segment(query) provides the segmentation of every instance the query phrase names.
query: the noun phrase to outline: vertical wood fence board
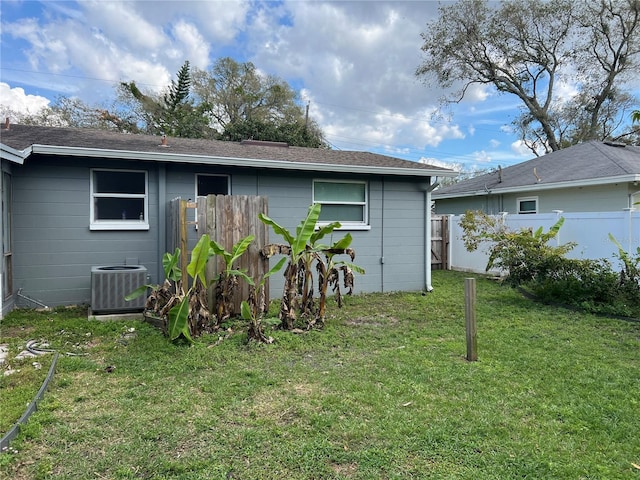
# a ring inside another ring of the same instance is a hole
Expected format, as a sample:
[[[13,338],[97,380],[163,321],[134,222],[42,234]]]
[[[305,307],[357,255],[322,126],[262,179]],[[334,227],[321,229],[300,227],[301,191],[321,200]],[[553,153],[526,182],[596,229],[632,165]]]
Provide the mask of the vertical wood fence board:
[[[180,263],[180,267],[183,272],[183,281],[188,280],[186,273],[186,269],[189,262],[188,242],[187,229],[187,202],[184,200],[180,200],[179,213],[180,237],[180,243],[179,245],[181,250]]]
[[[249,276],[259,280],[268,270],[270,261],[260,258],[260,249],[268,243],[268,227],[259,220],[258,213],[268,214],[268,198],[259,196],[210,195],[205,198],[198,198],[197,203],[188,203],[180,198],[170,201],[167,243],[173,253],[176,247],[181,247],[181,268],[185,269],[190,257],[188,246],[188,208],[197,208],[197,229],[198,237],[207,233],[211,239],[216,241],[226,250],[231,252],[235,244],[250,234],[256,237],[244,254],[233,268],[246,271]],[[206,273],[208,281],[214,280],[225,267],[224,260],[219,256],[209,260]],[[244,280],[240,280],[234,296],[234,313],[239,314],[241,301],[248,298],[249,288]],[[215,311],[213,287],[208,291],[208,299],[211,311]],[[268,281],[264,287],[268,299]]]
[[[172,253],[174,252],[176,248],[180,246],[180,220],[179,216],[180,200],[181,199],[177,198],[169,201],[167,228],[167,233],[166,237],[167,245],[167,250]]]
[[[449,216],[433,216],[431,219],[431,257],[432,269],[449,269],[448,258],[448,244]]]
[[[249,276],[258,279],[268,271],[268,262],[260,257],[259,252],[269,239],[266,227],[258,218],[258,212],[266,210],[267,198],[257,196],[227,196],[219,195],[207,197],[207,203],[208,219],[213,216],[213,223],[209,225],[209,231],[212,238],[217,240],[227,251],[231,251],[234,245],[242,239],[251,234],[256,237],[245,253],[238,261],[234,268],[246,271]],[[234,310],[236,314],[240,312],[240,301],[247,299],[249,294],[249,287],[244,281],[240,280],[234,296]],[[215,271],[214,276],[226,266],[221,258],[211,262]]]

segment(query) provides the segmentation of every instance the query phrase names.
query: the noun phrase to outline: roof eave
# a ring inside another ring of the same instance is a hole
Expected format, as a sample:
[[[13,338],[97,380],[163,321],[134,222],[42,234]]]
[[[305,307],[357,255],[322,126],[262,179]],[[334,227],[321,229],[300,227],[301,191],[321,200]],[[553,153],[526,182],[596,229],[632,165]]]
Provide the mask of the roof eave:
[[[32,147],[29,147],[21,151],[0,143],[0,158],[15,163],[22,165],[25,159],[30,155],[32,151]]]
[[[438,195],[435,191],[433,195],[433,200],[476,196],[494,194],[502,194],[526,192],[550,190],[554,189],[597,186],[608,184],[635,182],[640,182],[640,173],[636,174],[628,174],[617,176],[594,179],[588,179],[577,181],[572,181],[558,182],[546,184],[541,183],[503,188],[490,188],[486,189]]]
[[[437,176],[442,177],[457,176],[457,172],[448,170],[416,169],[392,167],[385,167],[329,164],[306,162],[290,162],[286,161],[232,157],[211,156],[190,154],[179,154],[163,152],[134,151],[126,150],[101,149],[80,147],[56,146],[33,144],[32,149],[33,153],[40,154],[79,156],[107,158],[114,158],[130,160],[161,161],[176,163],[189,163],[204,164],[214,162],[220,166],[248,167],[302,171],[313,171],[343,173],[362,173],[384,175],[425,177]]]

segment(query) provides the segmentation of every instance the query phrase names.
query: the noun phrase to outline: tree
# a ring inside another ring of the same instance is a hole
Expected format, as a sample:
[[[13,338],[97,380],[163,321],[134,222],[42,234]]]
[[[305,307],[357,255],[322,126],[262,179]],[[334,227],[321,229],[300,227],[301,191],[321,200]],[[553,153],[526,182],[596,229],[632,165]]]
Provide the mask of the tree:
[[[121,99],[132,104],[138,116],[141,130],[151,134],[163,134],[174,137],[197,138],[204,138],[213,136],[209,126],[208,107],[202,103],[196,104],[194,99],[190,98],[191,88],[191,74],[188,60],[186,61],[177,73],[177,81],[172,80],[165,93],[161,96],[146,94],[139,89],[134,81],[121,83],[119,90]]]
[[[440,7],[440,18],[427,24],[427,30],[422,34],[425,59],[415,72],[418,77],[453,91],[444,101],[460,101],[473,84],[491,85],[500,93],[515,95],[522,103],[523,113],[514,123],[526,144],[535,152],[541,147],[548,151],[554,151],[584,140],[608,138],[619,127],[625,111],[634,100],[622,87],[636,71],[640,55],[640,0],[601,0],[590,2],[575,2],[571,0],[508,0],[492,6],[485,0],[460,0],[456,4]],[[570,84],[578,92],[571,99],[560,98],[557,89],[561,83]]]
[[[262,247],[261,253],[266,259],[276,254],[287,256],[289,261],[285,270],[285,284],[279,312],[280,327],[289,330],[293,329],[297,318],[304,318],[308,329],[317,326],[323,326],[325,318],[327,290],[331,287],[339,307],[342,307],[342,295],[340,291],[340,271],[342,271],[343,283],[348,295],[352,293],[354,282],[354,272],[365,274],[364,269],[350,262],[333,260],[336,255],[348,255],[353,262],[356,252],[350,248],[352,238],[349,233],[331,245],[320,244],[322,239],[341,227],[340,222],[333,222],[318,227],[321,209],[321,204],[311,204],[306,217],[296,228],[295,235],[263,213],[258,214],[259,219],[285,240],[286,244],[270,244]],[[319,305],[315,306],[314,297],[313,266],[315,262],[318,281]]]
[[[193,90],[200,103],[208,106],[208,111],[214,127],[220,134],[220,139],[236,141],[247,139],[283,141],[293,145],[315,147],[326,146],[320,129],[314,121],[309,121],[305,111],[299,103],[298,95],[285,81],[274,76],[261,74],[252,62],[239,63],[228,57],[218,60],[209,71],[194,69],[193,74]]]
[[[32,114],[20,115],[0,105],[0,111],[18,123],[40,125],[100,128],[130,133],[141,133],[189,138],[208,138],[232,141],[249,139],[286,142],[291,145],[318,148],[329,148],[317,123],[308,118],[308,112],[300,105],[298,95],[285,81],[274,76],[262,75],[252,63],[239,63],[230,58],[222,58],[217,61],[209,71],[191,69],[188,60],[184,63],[169,86],[160,94],[143,92],[134,81],[119,83],[116,88],[116,101],[109,107],[91,106],[79,99],[60,97],[54,105]]]
[[[97,105],[90,105],[76,97],[59,96],[55,99],[54,103],[35,112],[19,113],[6,107],[2,108],[2,117],[10,117],[13,122],[26,125],[34,125],[60,127],[91,128],[132,132],[138,131],[134,119],[126,116],[123,112],[114,107],[109,108]]]
[[[300,120],[287,123],[281,122],[277,123],[251,119],[245,119],[226,124],[224,131],[220,136],[220,140],[237,141],[248,139],[267,141],[285,142],[291,145],[315,148],[328,148],[328,146],[322,139],[322,135],[318,126],[314,122],[309,125]]]

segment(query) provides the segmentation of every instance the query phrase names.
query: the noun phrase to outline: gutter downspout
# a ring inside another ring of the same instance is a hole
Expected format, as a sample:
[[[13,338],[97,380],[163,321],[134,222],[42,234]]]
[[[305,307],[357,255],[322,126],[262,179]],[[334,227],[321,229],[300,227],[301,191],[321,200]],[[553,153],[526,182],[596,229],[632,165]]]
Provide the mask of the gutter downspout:
[[[431,210],[431,193],[440,183],[438,177],[435,177],[433,183],[429,183],[424,189],[425,195],[425,213],[426,211],[425,220],[425,290],[429,292],[433,291],[431,270],[432,266],[431,255],[431,217],[432,219]]]
[[[628,208],[635,208],[634,205],[634,200],[633,202],[635,195],[636,195],[640,194],[640,190],[638,190],[628,195]]]
[[[158,267],[156,270],[156,283],[161,284],[164,280],[162,264],[162,259],[167,247],[167,242],[166,201],[167,203],[166,197],[167,193],[166,166],[164,163],[159,163],[157,171],[158,179],[158,210],[157,255],[156,259]]]

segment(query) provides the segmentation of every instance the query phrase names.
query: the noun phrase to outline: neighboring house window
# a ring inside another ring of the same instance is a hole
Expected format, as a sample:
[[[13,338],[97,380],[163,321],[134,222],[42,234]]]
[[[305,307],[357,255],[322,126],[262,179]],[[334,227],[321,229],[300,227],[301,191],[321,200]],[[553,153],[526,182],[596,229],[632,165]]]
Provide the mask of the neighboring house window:
[[[219,195],[226,195],[230,194],[229,176],[225,175],[214,175],[196,174],[196,196]]]
[[[538,197],[523,197],[523,198],[517,198],[518,214],[533,214],[537,213],[538,207]]]
[[[148,219],[148,180],[146,171],[91,169],[91,230],[148,230],[149,226]]]
[[[336,221],[340,222],[344,228],[349,228],[368,227],[368,210],[367,205],[368,195],[366,182],[356,181],[313,180],[313,203],[320,203],[322,206],[319,222],[323,224]]]

